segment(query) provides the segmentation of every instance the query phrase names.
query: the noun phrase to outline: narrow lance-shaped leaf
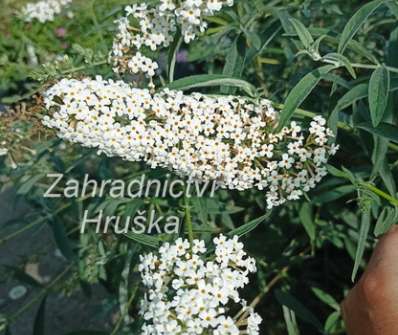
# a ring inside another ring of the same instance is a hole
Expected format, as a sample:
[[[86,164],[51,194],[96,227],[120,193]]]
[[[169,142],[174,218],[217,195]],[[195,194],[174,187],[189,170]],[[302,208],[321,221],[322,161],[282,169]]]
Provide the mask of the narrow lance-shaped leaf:
[[[296,110],[304,101],[317,85],[322,78],[322,75],[329,73],[332,69],[336,68],[332,65],[326,65],[315,70],[311,72],[304,77],[299,82],[292,90],[286,99],[285,106],[283,110],[280,115],[280,119],[277,131],[280,131],[283,127],[287,125]]]
[[[327,334],[335,334],[337,331],[338,322],[341,317],[340,311],[336,311],[331,314],[330,314],[325,323],[324,330],[325,330]]]
[[[291,310],[285,306],[282,306],[283,312],[284,317],[287,329],[288,335],[300,335],[300,334],[297,323],[295,313]]]
[[[358,128],[365,130],[373,134],[377,135],[395,142],[398,142],[398,127],[395,126],[390,124],[385,123],[381,123],[378,127],[374,128],[370,122],[365,122],[357,125]]]
[[[312,243],[315,239],[315,228],[316,230],[315,224],[313,220],[313,216],[312,209],[313,211],[312,205],[306,202],[302,206],[299,213],[300,220],[306,231]]]
[[[356,86],[355,86],[348,91],[338,102],[335,108],[339,110],[339,111],[344,109],[351,105],[359,100],[366,98],[368,95],[368,84],[360,84]]]
[[[380,169],[379,174],[383,181],[386,187],[390,194],[394,197],[396,196],[397,187],[396,186],[396,179],[392,173],[392,169],[389,164],[388,161],[387,157],[385,157],[382,164]]]
[[[233,230],[228,233],[229,236],[233,236],[235,235],[242,236],[247,234],[252,231],[259,225],[267,220],[270,216],[272,212],[270,211],[264,215],[249,222]]]
[[[47,297],[45,296],[42,301],[37,312],[34,323],[33,331],[33,335],[44,335],[45,333],[45,313],[46,299]]]
[[[397,224],[398,216],[398,208],[394,207],[385,207],[381,213],[380,214],[375,226],[374,233],[375,236],[378,237],[383,234],[384,234],[389,231],[391,227],[395,224]]]
[[[214,75],[210,74],[208,75],[195,75],[183,78],[184,79],[177,80],[166,86],[170,89],[177,90],[187,90],[195,88],[207,87],[218,86],[229,86],[239,88],[246,92],[249,96],[254,97],[256,94],[256,88],[252,85],[244,80],[223,75]]]
[[[161,240],[153,236],[145,234],[138,234],[131,232],[123,234],[126,236],[126,237],[140,244],[151,247],[152,248],[158,248]]]
[[[378,174],[381,169],[382,166],[388,150],[389,141],[385,139],[378,136],[374,136],[374,146],[372,154],[372,160],[373,166],[371,176],[374,177]]]
[[[323,57],[324,59],[329,60],[336,62],[339,66],[344,66],[353,78],[356,79],[356,75],[355,71],[348,58],[341,54],[337,53],[329,53]]]
[[[180,48],[183,40],[181,34],[182,33],[178,30],[174,39],[173,43],[170,48],[168,56],[168,71],[169,81],[170,83],[174,81],[174,77],[176,64],[177,60],[177,55]]]
[[[308,30],[304,25],[303,23],[296,19],[292,18],[290,20],[291,23],[294,27],[300,40],[306,49],[310,49],[312,44],[314,43],[314,40],[311,34]]]
[[[389,94],[390,86],[390,75],[388,70],[383,66],[379,66],[373,73],[370,80],[369,87],[369,104],[371,116],[372,123],[374,127],[377,127],[383,119],[388,103]]]
[[[376,0],[370,2],[359,9],[351,18],[346,25],[341,36],[338,48],[338,53],[343,53],[352,39],[371,14],[385,1],[383,0]]]
[[[290,293],[281,291],[276,291],[275,296],[278,301],[282,306],[287,306],[290,310],[294,311],[297,316],[304,321],[312,325],[319,330],[321,330],[322,326],[320,322],[313,313],[309,310],[299,301],[293,296]]]
[[[397,4],[396,0],[389,0],[387,3],[387,5],[392,13],[393,13],[396,18],[398,19],[398,2]]]
[[[338,302],[329,294],[318,288],[314,287],[313,286],[312,290],[315,295],[322,301],[337,311],[339,311],[340,307]]]
[[[340,111],[352,105],[359,100],[366,98],[368,95],[368,84],[364,83],[365,84],[360,84],[355,86],[348,91],[338,102],[336,106],[330,115],[328,123],[329,128],[333,131],[333,133],[337,135],[339,116]]]
[[[239,78],[241,76],[243,67],[245,62],[246,46],[246,42],[244,36],[240,35],[235,40],[228,53],[226,58],[226,62],[223,71],[223,75],[233,77]],[[226,86],[221,88],[221,93],[226,94],[234,94],[236,90],[235,88]]]
[[[293,26],[291,21],[290,20],[291,18],[286,8],[282,8],[284,9],[274,9],[275,15],[276,16],[278,17],[281,22],[282,26],[284,30],[287,34],[294,34],[294,26]]]
[[[64,224],[57,219],[59,218],[54,218],[50,224],[53,232],[55,242],[56,242],[57,246],[61,252],[64,257],[70,261],[75,261],[77,258],[75,251],[74,251],[72,242],[67,235],[67,233]]]
[[[360,265],[362,261],[365,249],[370,227],[370,211],[368,210],[362,214],[361,225],[360,229],[359,236],[356,253],[354,266],[352,274],[352,281],[354,282],[359,269]]]

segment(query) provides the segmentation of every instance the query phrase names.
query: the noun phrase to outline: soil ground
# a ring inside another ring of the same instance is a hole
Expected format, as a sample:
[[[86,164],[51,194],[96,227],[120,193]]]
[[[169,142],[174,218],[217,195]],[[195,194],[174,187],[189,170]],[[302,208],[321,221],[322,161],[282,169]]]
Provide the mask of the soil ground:
[[[5,243],[0,243],[0,265],[6,265],[22,269],[41,282],[48,283],[68,266],[67,261],[57,252],[50,228],[45,225],[28,230]],[[109,326],[110,313],[103,315],[107,297],[106,292],[100,287],[95,287],[91,299],[87,299],[80,290],[69,296],[53,291],[47,298],[45,319],[46,335],[62,335],[79,330],[106,330]],[[0,315],[7,316],[12,315],[43,291],[40,287],[31,286],[11,278],[5,273],[3,266],[0,271]],[[0,240],[27,224],[23,219],[30,210],[22,201],[16,201],[15,194],[11,189],[0,194]],[[32,335],[35,317],[41,301],[40,299],[21,314],[10,328],[12,335]],[[15,292],[15,287],[22,286],[27,289],[27,293],[14,301],[9,294]]]

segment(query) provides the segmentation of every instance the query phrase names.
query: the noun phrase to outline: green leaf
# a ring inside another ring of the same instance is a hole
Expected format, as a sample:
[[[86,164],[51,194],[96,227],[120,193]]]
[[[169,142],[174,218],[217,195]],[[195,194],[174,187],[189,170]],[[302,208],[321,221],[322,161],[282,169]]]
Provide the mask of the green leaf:
[[[387,2],[387,5],[392,13],[393,13],[396,18],[398,19],[398,5],[396,1],[397,0],[391,0]]]
[[[145,203],[144,200],[140,199],[135,199],[132,201],[130,200],[126,205],[126,206],[123,211],[123,215],[127,218],[130,217],[134,217],[137,212],[144,204]]]
[[[355,71],[350,62],[348,58],[341,54],[337,53],[329,53],[323,57],[324,59],[333,61],[338,63],[339,66],[344,66],[353,78],[356,79],[356,75]]]
[[[315,239],[315,233],[316,227],[313,218],[313,209],[310,203],[306,202],[305,204],[304,202],[300,210],[299,215],[300,220],[306,231],[312,243]]]
[[[391,170],[391,168],[388,162],[387,158],[384,158],[380,169],[379,174],[383,181],[390,194],[394,197],[396,196],[396,181],[394,176]]]
[[[257,226],[266,221],[271,215],[272,211],[269,211],[264,215],[249,222],[233,230],[228,233],[229,236],[235,236],[235,235],[239,236],[243,236],[254,230]]]
[[[396,225],[398,218],[398,208],[394,207],[385,207],[380,214],[375,226],[374,233],[375,236],[378,237],[388,232],[395,223]]]
[[[341,313],[338,311],[336,311],[331,314],[328,317],[325,323],[324,329],[327,334],[331,334],[331,335],[336,333],[338,329],[337,326],[338,326],[338,322],[341,317]]]
[[[34,176],[25,181],[18,189],[17,192],[17,194],[22,195],[24,195],[30,192],[37,182],[43,178],[44,176],[43,174],[39,174],[39,175]]]
[[[313,197],[314,204],[315,203],[319,205],[331,202],[341,198],[349,194],[353,193],[357,190],[355,186],[351,185],[343,185],[323,193],[317,196]]]
[[[340,111],[336,109],[331,112],[330,114],[327,123],[329,129],[331,130],[335,137],[337,140],[338,132],[339,119]]]
[[[385,160],[388,149],[389,141],[385,139],[378,136],[374,136],[374,145],[372,155],[372,160],[373,166],[371,176],[373,177],[377,175],[380,171],[382,167]]]
[[[371,219],[369,211],[365,211],[362,215],[361,224],[357,246],[357,249],[356,253],[354,266],[352,274],[352,281],[354,282],[358,272],[360,265],[362,261],[366,245],[367,240],[369,233]]]
[[[378,127],[374,128],[370,122],[365,122],[357,125],[357,127],[364,130],[376,135],[395,142],[398,142],[398,127],[395,126],[387,123],[380,123]]]
[[[293,296],[290,293],[278,290],[275,294],[276,298],[281,305],[285,306],[291,310],[294,311],[297,316],[304,321],[314,326],[316,329],[321,330],[322,326],[320,322],[312,312],[307,309],[304,305]]]
[[[46,300],[47,296],[45,296],[42,301],[37,312],[34,323],[33,330],[33,335],[44,335],[45,333],[45,312]]]
[[[223,75],[230,77],[234,77],[237,78],[241,77],[242,72],[245,61],[246,51],[246,42],[244,36],[239,35],[235,40],[228,52],[225,65],[223,71]],[[232,87],[221,87],[221,93],[226,94],[235,94],[236,89]]]
[[[148,246],[152,248],[158,248],[160,243],[160,239],[154,237],[146,234],[138,234],[130,232],[128,233],[123,234],[128,238],[143,245]]]
[[[261,38],[258,33],[250,31],[245,31],[245,35],[250,46],[254,47],[255,50],[260,50],[262,46],[262,42]]]
[[[351,89],[352,86],[351,85],[348,81],[344,79],[341,76],[331,73],[323,75],[323,78],[325,81],[329,81],[336,85],[336,86],[340,86],[347,89]],[[331,96],[333,95],[332,93]]]
[[[239,88],[246,92],[249,96],[254,97],[256,96],[256,88],[249,83],[243,80],[223,75],[211,74],[206,75],[195,75],[183,78],[173,82],[166,86],[168,88],[172,90],[189,90],[194,88],[198,88],[220,86],[227,86]]]
[[[304,46],[307,50],[311,48],[311,47],[314,42],[314,40],[311,34],[302,22],[294,18],[290,18],[290,21],[294,28],[300,40]]]
[[[341,310],[340,309],[340,306],[338,302],[329,294],[318,288],[313,287],[312,290],[315,295],[323,302],[337,311]]]
[[[279,19],[286,34],[293,35],[295,32],[294,26],[290,20],[291,18],[286,8],[277,8],[273,11],[275,11],[275,17],[276,15]]]
[[[390,66],[394,67],[398,67],[398,27],[391,32],[389,40],[387,41],[386,50],[385,63]],[[396,6],[398,7],[398,3]]]
[[[198,218],[201,222],[203,224],[207,225],[208,223],[208,216],[209,214],[207,209],[206,202],[202,197],[194,197],[190,199],[194,210],[198,216]]]
[[[65,228],[64,224],[60,222],[56,217],[55,219],[51,221],[50,225],[52,229],[55,241],[58,248],[61,252],[62,254],[67,260],[72,261],[76,260],[76,255],[73,249],[71,242],[68,237]]]
[[[335,108],[335,110],[339,110],[340,111],[350,106],[359,100],[366,98],[368,95],[368,84],[360,84],[356,86],[355,86],[348,91],[338,102]]]
[[[364,23],[366,22],[368,18],[385,0],[374,0],[361,7],[350,19],[346,25],[341,35],[339,44],[338,49],[338,53],[342,54],[345,50],[350,42]]]
[[[367,98],[369,93],[369,86],[367,83],[363,83],[357,85],[353,87],[339,99],[333,112],[337,112],[343,110],[348,107],[360,100],[363,99]],[[398,89],[398,81],[392,79],[390,87],[390,91],[392,92]]]
[[[385,228],[384,224],[386,220],[386,218],[388,214],[389,207],[385,207],[379,215],[374,230],[374,234],[377,238],[378,237],[383,234],[387,231]]]
[[[347,179],[349,178],[347,172],[345,171],[340,170],[333,166],[329,164],[327,166],[328,172],[332,175],[336,177]]]
[[[182,44],[183,40],[181,34],[182,33],[178,30],[175,37],[173,42],[169,50],[168,57],[168,73],[169,81],[170,83],[174,81],[174,77],[175,71],[176,62],[177,54]]]
[[[327,37],[326,35],[322,35],[318,37],[312,45],[311,48],[312,52],[316,54],[316,55],[320,55],[320,45],[323,40]]]
[[[315,70],[311,72],[304,77],[299,82],[292,90],[288,96],[286,100],[284,108],[280,115],[279,125],[278,126],[277,131],[281,131],[288,123],[296,110],[304,101],[317,85],[322,78],[322,75],[326,74],[336,67],[332,65],[326,65]]]
[[[291,310],[285,306],[282,306],[284,318],[286,325],[288,333],[288,335],[300,335],[299,329],[297,323],[295,313]]]
[[[369,103],[372,122],[373,126],[377,127],[383,119],[388,103],[389,94],[390,86],[390,75],[388,70],[383,66],[379,66],[373,73],[370,80],[369,87]]]

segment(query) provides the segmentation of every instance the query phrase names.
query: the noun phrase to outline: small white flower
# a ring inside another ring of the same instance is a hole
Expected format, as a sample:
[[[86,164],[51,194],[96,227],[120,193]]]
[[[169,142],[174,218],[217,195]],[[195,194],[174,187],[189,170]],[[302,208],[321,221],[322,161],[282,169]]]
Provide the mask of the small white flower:
[[[44,0],[34,3],[29,3],[23,8],[22,13],[23,18],[26,22],[30,22],[34,20],[38,20],[39,22],[44,23],[49,21],[53,21],[56,15],[58,15],[62,12],[63,8],[70,4],[73,0]]]
[[[278,206],[289,200],[295,200],[314,187],[326,174],[325,166],[330,156],[337,152],[338,146],[328,144],[333,135],[321,117],[316,117],[307,131],[295,123],[279,132],[272,132],[278,125],[278,116],[268,100],[263,100],[257,105],[241,97],[232,96],[212,97],[196,93],[189,95],[166,89],[152,95],[148,89],[138,89],[121,81],[105,80],[98,76],[96,79],[63,79],[45,92],[44,101],[49,113],[42,121],[45,125],[56,130],[60,138],[92,148],[110,157],[119,157],[128,161],[144,161],[152,168],[165,168],[193,181],[207,182],[216,181],[218,186],[228,189],[243,190],[257,188],[264,191],[268,208]],[[182,254],[190,247],[180,240],[174,258]],[[199,242],[192,247],[195,254],[206,252],[205,246]],[[229,249],[220,249],[220,258],[224,257],[223,253],[228,253]],[[221,237],[214,243],[222,245],[226,240]],[[54,97],[63,97],[61,105]],[[151,71],[145,62],[146,71]]]
[[[112,50],[109,55],[110,60],[114,66],[115,72],[124,72],[129,71],[135,74],[141,72],[145,74],[149,77],[154,77],[157,64],[154,60],[145,59],[145,62],[149,69],[142,64],[142,60],[139,55],[145,48],[155,51],[169,46],[172,42],[178,26],[186,43],[193,41],[197,36],[205,31],[207,27],[206,17],[214,15],[221,10],[223,6],[233,6],[234,0],[214,0],[210,1],[196,0],[162,0],[157,5],[147,5],[147,4],[128,6],[125,9],[126,15],[117,21],[118,26],[118,30],[114,39]],[[130,20],[139,24],[131,30]]]
[[[201,334],[205,333],[222,335],[233,334],[239,334],[239,329],[235,322],[227,313],[232,313],[231,307],[236,304],[245,311],[248,316],[241,320],[242,328],[246,328],[247,334],[258,335],[261,318],[251,310],[248,310],[247,304],[239,295],[239,289],[244,287],[248,282],[249,273],[255,272],[254,259],[250,258],[243,250],[243,244],[238,241],[237,236],[230,240],[223,236],[216,238],[216,254],[225,254],[219,250],[226,248],[231,252],[225,260],[209,261],[204,255],[199,256],[184,247],[190,243],[186,240],[179,239],[173,244],[164,244],[156,255],[151,253],[140,257],[141,262],[139,268],[146,291],[144,298],[141,305],[140,313],[145,322],[141,330],[141,335],[146,334],[150,335]],[[196,272],[202,274],[200,280],[192,282],[192,274],[190,270],[194,266]],[[170,262],[170,254],[175,255],[175,249],[184,251],[174,260]],[[193,245],[203,250],[204,241],[194,240]],[[164,269],[163,264],[167,264],[168,270]],[[230,259],[233,266],[228,265]]]
[[[289,169],[291,168],[294,162],[294,159],[287,154],[283,154],[282,157],[281,161],[279,162],[279,166],[282,168]]]

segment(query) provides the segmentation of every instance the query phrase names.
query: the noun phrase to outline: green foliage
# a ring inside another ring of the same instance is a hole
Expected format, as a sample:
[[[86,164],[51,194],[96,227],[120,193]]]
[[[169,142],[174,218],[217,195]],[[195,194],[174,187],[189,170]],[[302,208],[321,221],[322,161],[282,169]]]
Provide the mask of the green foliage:
[[[377,127],[383,119],[388,103],[390,87],[390,72],[383,66],[379,66],[374,72],[371,77],[369,85],[369,97],[370,111],[372,122],[373,127]]]

